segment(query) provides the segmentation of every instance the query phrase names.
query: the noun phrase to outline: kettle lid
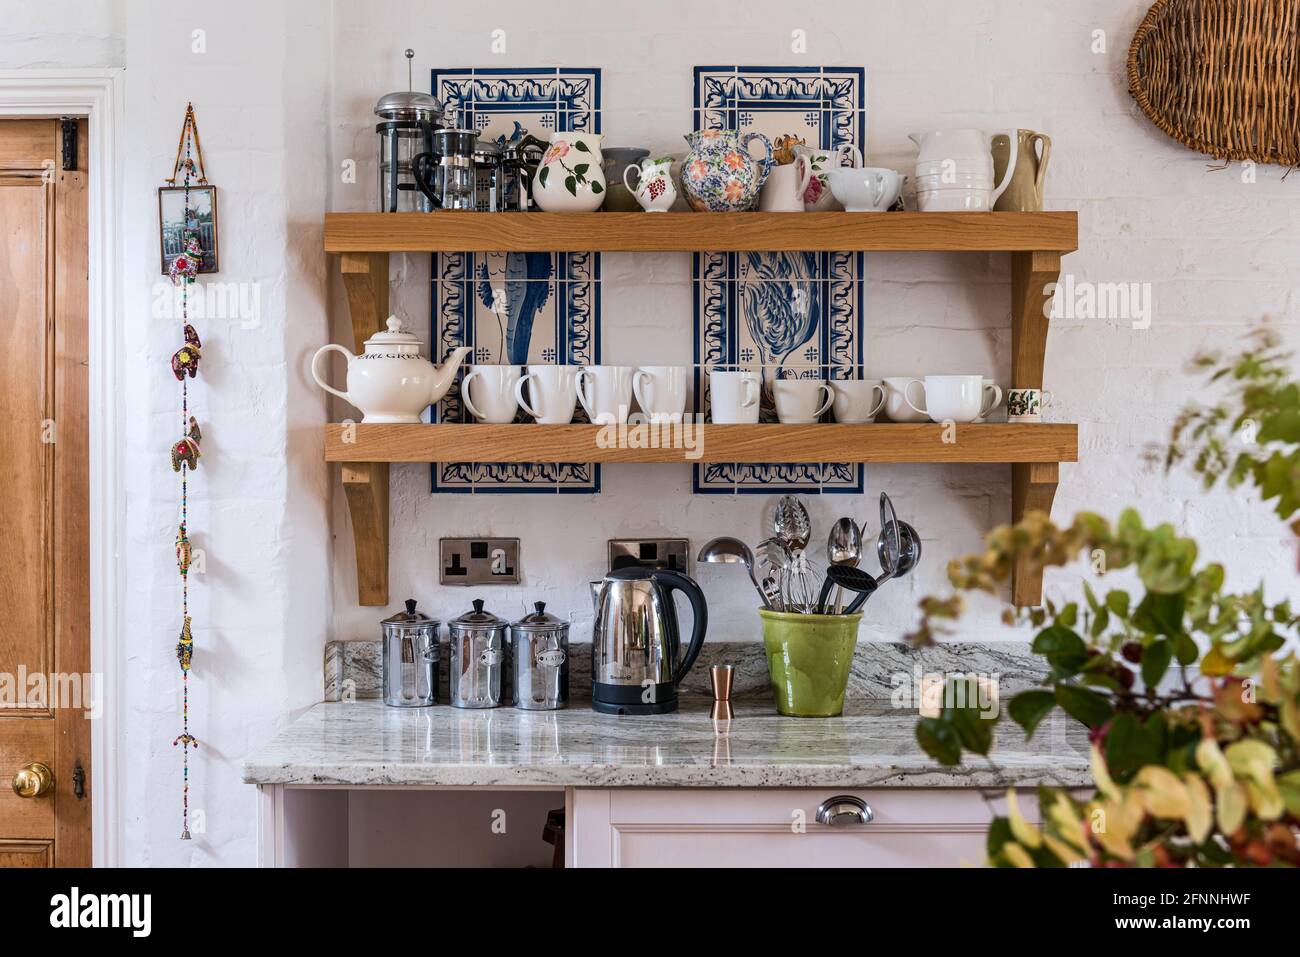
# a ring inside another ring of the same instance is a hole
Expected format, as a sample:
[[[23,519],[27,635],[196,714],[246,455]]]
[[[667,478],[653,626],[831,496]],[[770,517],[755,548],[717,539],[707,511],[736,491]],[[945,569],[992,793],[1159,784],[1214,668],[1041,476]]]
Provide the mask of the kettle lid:
[[[393,624],[419,624],[436,623],[436,620],[416,610],[417,600],[408,598],[405,602],[405,610],[396,613],[384,619],[381,623],[386,625]]]
[[[402,346],[414,346],[419,347],[421,343],[420,339],[412,333],[404,331],[402,320],[395,315],[390,315],[386,322],[387,331],[376,332],[364,343],[368,347],[372,345],[385,347]]]
[[[484,608],[484,599],[473,599],[473,610],[465,613],[454,619],[449,623],[454,625],[489,626],[497,626],[507,624],[504,620]]]
[[[511,625],[511,629],[530,631],[549,631],[559,629],[567,630],[569,623],[545,611],[545,602],[539,601],[534,603],[534,612],[526,615]]]

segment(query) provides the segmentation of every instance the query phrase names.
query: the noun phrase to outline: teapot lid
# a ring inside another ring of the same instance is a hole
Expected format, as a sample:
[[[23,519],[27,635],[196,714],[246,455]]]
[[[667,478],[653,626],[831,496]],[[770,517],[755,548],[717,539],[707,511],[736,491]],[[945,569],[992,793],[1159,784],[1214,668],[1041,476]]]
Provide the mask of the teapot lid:
[[[534,612],[525,616],[511,625],[512,629],[528,631],[549,631],[559,629],[568,630],[568,623],[554,615],[545,611],[545,602],[539,601],[534,603]]]
[[[387,331],[374,333],[364,344],[368,347],[372,345],[382,346],[413,345],[417,347],[421,344],[419,338],[412,333],[403,331],[403,321],[395,315],[390,315],[386,321]]]
[[[483,626],[496,627],[506,625],[505,621],[484,608],[484,599],[473,599],[473,609],[452,620],[449,624],[464,626]]]

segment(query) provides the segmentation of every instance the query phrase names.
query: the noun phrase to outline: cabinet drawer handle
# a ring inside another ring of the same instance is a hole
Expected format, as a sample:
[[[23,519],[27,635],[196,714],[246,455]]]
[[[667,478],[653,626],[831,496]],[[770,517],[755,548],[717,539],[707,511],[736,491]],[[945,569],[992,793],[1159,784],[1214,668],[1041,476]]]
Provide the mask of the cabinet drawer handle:
[[[816,822],[836,827],[868,824],[875,818],[871,807],[861,798],[851,795],[836,795],[821,803],[816,812]]]

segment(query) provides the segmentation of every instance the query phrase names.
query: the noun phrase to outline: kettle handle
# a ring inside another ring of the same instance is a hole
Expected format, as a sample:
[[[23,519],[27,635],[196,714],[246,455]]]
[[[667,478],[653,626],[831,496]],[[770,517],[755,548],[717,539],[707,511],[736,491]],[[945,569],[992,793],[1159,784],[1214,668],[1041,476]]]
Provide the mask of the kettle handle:
[[[674,670],[673,679],[674,685],[679,684],[695,662],[701,649],[706,634],[708,617],[706,600],[702,590],[695,581],[685,574],[669,569],[657,569],[652,577],[668,592],[679,591],[686,595],[691,605],[693,614],[693,632],[689,643],[682,657],[681,662]]]

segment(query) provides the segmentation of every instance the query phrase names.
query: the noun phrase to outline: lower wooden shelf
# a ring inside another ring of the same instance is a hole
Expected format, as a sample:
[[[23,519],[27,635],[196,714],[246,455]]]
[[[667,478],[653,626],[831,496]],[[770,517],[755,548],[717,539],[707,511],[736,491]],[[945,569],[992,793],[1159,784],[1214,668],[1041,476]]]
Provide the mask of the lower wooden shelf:
[[[653,463],[722,462],[1000,463],[1012,465],[1012,520],[1017,521],[1032,508],[1049,512],[1059,479],[1059,463],[1078,461],[1076,424],[976,424],[949,426],[929,424],[702,425],[690,429],[646,426],[617,429],[588,425],[331,424],[325,427],[325,459],[343,463],[343,481],[353,525],[360,605],[388,605],[388,463],[457,462],[564,462]],[[1018,567],[1012,579],[1013,601],[1024,606],[1041,602],[1042,578]]]
[[[1077,461],[1077,426],[1073,424],[972,424],[948,426],[929,424],[704,425],[685,427],[643,425],[617,428],[588,425],[388,424],[326,425],[326,459],[340,462],[541,462],[666,463],[671,462],[1052,463]]]

